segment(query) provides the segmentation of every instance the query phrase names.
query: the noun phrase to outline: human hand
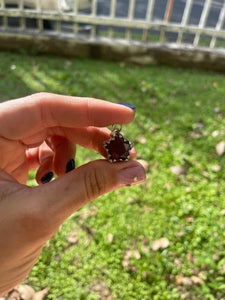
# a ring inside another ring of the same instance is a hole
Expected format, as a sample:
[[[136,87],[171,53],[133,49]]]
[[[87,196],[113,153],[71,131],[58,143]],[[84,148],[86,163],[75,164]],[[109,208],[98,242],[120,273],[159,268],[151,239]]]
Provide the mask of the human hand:
[[[36,261],[46,240],[52,237],[62,223],[74,212],[92,200],[103,194],[124,186],[136,184],[145,180],[145,173],[141,165],[133,160],[112,164],[105,160],[99,160],[91,162],[72,171],[72,167],[67,165],[75,155],[75,144],[98,151],[101,155],[106,156],[102,142],[110,138],[110,131],[104,127],[113,124],[125,124],[131,122],[134,117],[134,111],[127,107],[97,99],[63,96],[45,93],[40,93],[23,98],[6,102],[0,104],[0,267],[0,296],[6,293],[25,278]],[[32,188],[26,185],[29,170],[38,168],[36,179],[40,185]],[[53,172],[59,177],[55,180],[46,184],[41,184],[50,181]],[[135,156],[133,151],[130,158]]]

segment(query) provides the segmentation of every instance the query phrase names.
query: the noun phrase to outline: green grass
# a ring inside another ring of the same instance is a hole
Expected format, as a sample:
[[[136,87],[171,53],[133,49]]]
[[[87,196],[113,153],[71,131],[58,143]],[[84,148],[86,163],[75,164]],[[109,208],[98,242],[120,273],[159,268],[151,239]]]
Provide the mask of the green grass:
[[[43,250],[39,260],[26,281],[38,290],[48,287],[49,291],[47,299],[83,299],[88,300],[103,299],[103,293],[111,295],[113,299],[123,300],[200,299],[223,299],[225,291],[225,217],[221,212],[225,207],[225,178],[224,171],[225,155],[217,156],[215,148],[219,141],[225,140],[225,87],[223,74],[208,73],[195,70],[156,66],[141,67],[117,63],[44,56],[31,56],[0,52],[0,101],[27,95],[34,92],[44,91],[81,96],[95,97],[135,105],[137,109],[135,121],[131,124],[125,126],[123,131],[126,137],[133,141],[139,157],[149,163],[148,179],[146,183],[110,193],[91,203],[70,217]],[[96,153],[78,148],[76,161],[78,165],[99,157]],[[168,248],[156,251],[152,250],[153,241],[165,236],[170,243]],[[186,176],[176,175],[171,172],[170,166],[185,167],[188,171]],[[72,232],[79,240],[73,245],[67,241]],[[219,165],[222,169],[217,172],[213,171],[214,165]],[[32,173],[28,184],[34,184]],[[113,235],[113,242],[108,237],[109,233]]]

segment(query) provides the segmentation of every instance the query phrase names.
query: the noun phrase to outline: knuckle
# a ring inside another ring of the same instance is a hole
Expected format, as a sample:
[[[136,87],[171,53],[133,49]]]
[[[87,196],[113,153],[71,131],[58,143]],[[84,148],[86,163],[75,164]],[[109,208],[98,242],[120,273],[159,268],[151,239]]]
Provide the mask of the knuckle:
[[[38,92],[31,95],[31,97],[38,99],[42,99],[46,98],[49,94],[50,93],[44,92]]]
[[[34,93],[29,96],[30,99],[36,102],[41,102],[42,100],[47,98],[48,97],[48,93],[46,92],[36,92],[38,93]]]
[[[104,172],[101,171],[101,170],[94,168],[93,168],[87,172],[85,178],[85,183],[84,181],[86,194],[88,200],[90,201],[101,195],[105,193],[107,183],[106,181],[106,177],[104,176]]]

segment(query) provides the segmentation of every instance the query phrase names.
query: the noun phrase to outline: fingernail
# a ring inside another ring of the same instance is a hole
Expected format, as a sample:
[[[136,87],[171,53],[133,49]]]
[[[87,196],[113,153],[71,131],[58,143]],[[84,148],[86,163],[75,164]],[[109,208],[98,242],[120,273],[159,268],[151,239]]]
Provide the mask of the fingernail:
[[[137,167],[127,168],[123,169],[119,171],[118,176],[118,181],[121,185],[125,186],[129,186],[140,183],[146,180],[146,175],[143,167],[141,166],[135,166]]]
[[[67,164],[66,167],[66,173],[67,173],[75,169],[75,160],[74,159],[70,159]]]
[[[44,175],[41,179],[42,184],[43,184],[47,183],[51,181],[54,175],[54,173],[52,172],[47,173],[45,176]]]
[[[136,107],[132,105],[121,103],[119,103],[119,104],[127,107],[132,109],[132,110],[136,111]]]

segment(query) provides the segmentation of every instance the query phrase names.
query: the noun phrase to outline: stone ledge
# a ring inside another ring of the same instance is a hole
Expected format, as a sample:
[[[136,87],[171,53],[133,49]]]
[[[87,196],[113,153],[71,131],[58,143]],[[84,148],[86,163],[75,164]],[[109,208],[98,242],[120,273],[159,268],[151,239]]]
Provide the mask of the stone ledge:
[[[184,67],[198,68],[213,71],[225,72],[225,49],[213,49],[200,47],[196,48],[189,45],[181,44],[144,43],[136,41],[128,41],[120,39],[114,39],[95,37],[97,38],[85,38],[85,36],[79,36],[75,38],[73,34],[59,35],[46,33],[41,35],[36,31],[29,34],[0,31],[0,49],[5,50],[13,50],[18,51],[22,49],[29,52],[39,54],[49,54],[73,57],[121,61],[144,65],[161,64]]]

